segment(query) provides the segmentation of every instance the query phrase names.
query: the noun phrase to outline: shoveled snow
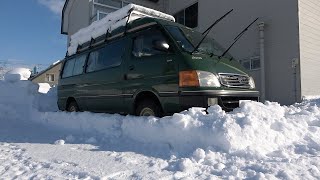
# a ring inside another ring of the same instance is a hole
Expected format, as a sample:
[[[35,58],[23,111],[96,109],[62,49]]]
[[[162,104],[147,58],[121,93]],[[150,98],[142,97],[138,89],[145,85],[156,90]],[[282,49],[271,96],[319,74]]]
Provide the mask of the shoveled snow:
[[[94,39],[102,35],[107,33],[108,31],[111,32],[119,27],[124,26],[127,22],[132,22],[132,21],[142,17],[152,17],[164,19],[171,21],[175,21],[175,18],[172,16],[152,9],[137,5],[133,4],[130,4],[114,12],[110,13],[102,19],[94,22],[89,26],[79,30],[78,32],[71,36],[71,40],[68,49],[68,56],[75,54],[77,51],[78,45],[81,45],[89,41],[93,38]],[[128,12],[133,8],[129,21],[128,20]]]
[[[50,84],[46,83],[38,83],[39,87],[38,92],[43,93],[45,94],[49,92],[51,88]]]
[[[56,99],[56,88],[50,89],[47,95],[38,92],[39,86],[28,81],[22,81],[12,82],[0,81],[0,177],[6,179],[115,179],[318,179],[320,175],[320,99],[308,99],[301,103],[290,106],[282,106],[274,102],[259,103],[255,102],[245,102],[237,109],[230,113],[226,113],[218,106],[209,107],[207,114],[202,108],[195,108],[163,118],[126,116],[105,114],[96,114],[87,112],[75,113],[57,112],[56,104],[52,104]]]
[[[30,78],[31,72],[29,69],[23,68],[15,68],[15,69],[8,71],[4,76],[5,81],[10,82],[16,82],[22,80],[28,80]]]

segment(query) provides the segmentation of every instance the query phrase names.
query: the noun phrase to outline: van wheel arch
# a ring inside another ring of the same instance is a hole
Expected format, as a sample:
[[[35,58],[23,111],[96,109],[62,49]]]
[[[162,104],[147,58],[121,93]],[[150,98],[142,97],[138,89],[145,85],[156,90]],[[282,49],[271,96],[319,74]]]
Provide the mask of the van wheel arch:
[[[76,103],[78,107],[78,111],[79,109],[79,107],[77,102],[75,98],[71,97],[69,97],[66,102],[65,110],[68,111],[69,105],[72,103]]]
[[[152,102],[159,107],[159,111],[160,111],[158,115],[158,116],[162,116],[163,114],[163,109],[158,97],[152,92],[148,91],[145,91],[138,93],[135,98],[134,103],[134,114],[139,116],[139,114],[137,114],[137,109],[141,103],[144,103],[146,101]]]

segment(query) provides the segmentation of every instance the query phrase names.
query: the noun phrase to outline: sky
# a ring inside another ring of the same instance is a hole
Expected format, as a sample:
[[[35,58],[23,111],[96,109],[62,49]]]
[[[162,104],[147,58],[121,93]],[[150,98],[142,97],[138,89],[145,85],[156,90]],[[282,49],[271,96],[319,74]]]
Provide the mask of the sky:
[[[64,58],[67,48],[67,36],[61,34],[61,13],[65,0],[14,0],[4,1],[4,0],[0,2],[0,61],[9,61],[20,62],[29,65],[35,65],[40,64],[45,65],[49,65],[56,61]]]

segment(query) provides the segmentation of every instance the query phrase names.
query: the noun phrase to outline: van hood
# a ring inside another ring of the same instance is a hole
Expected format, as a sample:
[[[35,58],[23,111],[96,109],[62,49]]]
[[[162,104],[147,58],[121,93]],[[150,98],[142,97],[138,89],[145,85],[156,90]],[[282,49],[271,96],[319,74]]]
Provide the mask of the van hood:
[[[186,58],[186,65],[189,67],[186,67],[187,69],[198,70],[210,72],[217,74],[220,73],[230,73],[235,74],[248,75],[249,76],[246,69],[236,60],[230,60],[226,58],[222,58],[219,60],[217,56],[210,57],[210,56],[202,54],[196,54],[192,55],[188,54]]]

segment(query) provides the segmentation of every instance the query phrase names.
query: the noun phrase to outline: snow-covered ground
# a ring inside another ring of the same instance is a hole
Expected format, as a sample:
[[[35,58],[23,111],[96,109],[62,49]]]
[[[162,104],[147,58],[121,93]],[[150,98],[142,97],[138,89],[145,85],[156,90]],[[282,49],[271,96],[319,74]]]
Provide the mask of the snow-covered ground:
[[[217,106],[210,107],[207,114],[200,108],[195,108],[163,118],[123,116],[106,114],[58,112],[56,104],[56,89],[42,84],[38,85],[30,82],[10,79],[0,82],[0,179],[172,179],[320,179],[320,99],[307,99],[302,103],[289,106],[281,106],[277,103],[268,102],[264,104],[255,102],[245,102],[239,108],[230,113],[226,113]]]

